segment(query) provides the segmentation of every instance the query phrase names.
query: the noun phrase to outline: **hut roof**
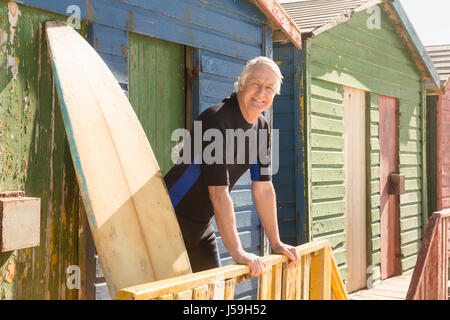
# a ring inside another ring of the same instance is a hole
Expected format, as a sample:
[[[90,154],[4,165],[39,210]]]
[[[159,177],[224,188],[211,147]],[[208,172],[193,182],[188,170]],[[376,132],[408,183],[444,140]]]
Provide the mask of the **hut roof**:
[[[366,0],[310,0],[308,1],[285,3],[281,5],[291,17],[297,25],[299,25],[303,33],[308,33],[334,20],[340,16],[347,14],[351,14],[353,9],[354,10],[368,1]]]
[[[450,44],[446,45],[442,45],[428,46],[427,45],[426,50],[438,73],[441,81],[441,85],[445,86],[445,82],[450,81]]]
[[[436,90],[440,90],[440,78],[423,45],[407,16],[403,8],[398,0],[308,0],[281,4],[282,6],[306,36],[315,36],[339,24],[348,21],[356,13],[378,4],[383,8],[394,25],[397,33],[405,42],[409,49],[417,67],[421,71],[423,78],[430,82]]]

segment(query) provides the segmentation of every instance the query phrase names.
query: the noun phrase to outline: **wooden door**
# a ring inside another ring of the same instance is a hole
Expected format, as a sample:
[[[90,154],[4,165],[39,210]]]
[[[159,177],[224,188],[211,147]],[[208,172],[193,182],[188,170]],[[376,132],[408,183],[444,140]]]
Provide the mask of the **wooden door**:
[[[171,141],[171,133],[178,128],[185,128],[185,50],[184,46],[155,38],[129,33],[129,63],[129,99],[145,131],[159,165],[161,174],[165,175],[173,165],[171,158],[171,149],[176,143]]]
[[[397,173],[398,169],[397,153],[398,149],[397,108],[397,102],[395,98],[380,95],[379,101],[380,129],[379,127],[380,151],[380,204],[381,258],[381,278],[385,279],[397,274],[398,270],[399,235],[399,219],[398,215],[399,209],[399,195],[389,195],[388,190],[388,181],[390,173]]]
[[[366,153],[365,96],[365,92],[361,90],[344,87],[344,151],[345,157],[344,164],[346,193],[345,191],[346,239],[346,249],[348,270],[347,285],[348,292],[352,292],[366,287]]]

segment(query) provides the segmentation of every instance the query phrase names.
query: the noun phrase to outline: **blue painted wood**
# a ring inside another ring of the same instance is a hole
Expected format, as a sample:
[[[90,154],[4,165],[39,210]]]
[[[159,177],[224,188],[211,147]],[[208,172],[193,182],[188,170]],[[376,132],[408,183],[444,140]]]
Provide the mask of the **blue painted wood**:
[[[86,19],[86,0],[18,0],[17,3],[25,4],[32,7],[38,8],[57,13],[69,16],[72,13],[67,13],[68,8],[73,5],[77,5],[80,9],[81,19]]]
[[[222,55],[204,50],[202,50],[201,61],[201,71],[202,73],[225,77],[233,79],[233,81],[236,81],[246,63],[245,60],[233,58]]]
[[[75,5],[80,8],[81,18],[103,25],[119,29],[136,32],[193,47],[205,49],[244,59],[250,59],[261,54],[262,40],[261,28],[266,19],[256,7],[246,1],[235,1],[231,0],[221,1],[172,0],[166,1],[128,0],[119,1],[103,0],[20,0],[19,3],[66,15],[68,6]]]
[[[126,84],[128,84],[128,62],[127,58],[117,56],[104,53],[99,53],[100,56],[107,65],[119,83]]]
[[[281,95],[274,99],[273,114],[273,128],[280,128],[280,168],[277,174],[272,178],[277,195],[278,222],[282,241],[295,245],[306,242],[303,228],[305,211],[301,209],[304,205],[305,201],[304,196],[304,180],[302,168],[304,160],[303,153],[303,144],[302,132],[303,118],[300,101],[302,96],[301,87],[301,52],[296,49],[291,44],[274,44],[273,52],[275,60],[279,65],[284,78],[281,90]]]
[[[217,29],[207,28],[188,21],[177,19],[170,17],[170,10],[163,14],[128,5],[123,3],[115,2],[108,0],[96,0],[93,4],[93,12],[94,20],[100,23],[118,28],[151,36],[173,42],[222,53],[243,58],[249,58],[255,56],[260,49],[261,43],[251,42],[238,38],[233,34],[223,32]]]
[[[249,42],[262,43],[261,35],[253,38],[248,36],[257,33],[261,26],[262,20],[257,21],[246,16],[245,12],[241,11],[233,11],[225,10],[216,6],[210,5],[206,2],[201,3],[195,0],[181,0],[159,1],[137,0],[119,0],[119,2],[169,16],[178,20],[186,21],[213,30],[220,30],[225,33],[234,34],[239,39],[243,39]]]
[[[94,39],[93,44],[96,51],[113,55],[124,57],[128,57],[128,34],[126,31],[117,29],[94,23],[93,25]]]

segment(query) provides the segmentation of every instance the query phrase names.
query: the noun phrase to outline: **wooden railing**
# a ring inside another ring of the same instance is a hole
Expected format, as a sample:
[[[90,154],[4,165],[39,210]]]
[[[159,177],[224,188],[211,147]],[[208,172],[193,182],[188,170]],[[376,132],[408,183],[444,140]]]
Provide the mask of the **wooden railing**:
[[[450,224],[450,210],[435,212],[430,218],[423,238],[421,247],[416,265],[413,274],[406,299],[409,300],[448,300],[448,260],[450,257],[450,250],[449,239],[450,234],[449,230]]]
[[[264,273],[259,276],[258,287],[258,300],[347,300],[348,296],[343,283],[340,277],[332,251],[327,240],[318,240],[296,247],[301,258],[300,262],[292,266],[288,266],[288,258],[283,255],[269,255],[262,258],[266,266]],[[249,267],[245,265],[229,265],[223,267],[135,286],[120,290],[116,297],[118,299],[148,300],[153,299],[198,300],[234,300],[235,284],[250,279]]]

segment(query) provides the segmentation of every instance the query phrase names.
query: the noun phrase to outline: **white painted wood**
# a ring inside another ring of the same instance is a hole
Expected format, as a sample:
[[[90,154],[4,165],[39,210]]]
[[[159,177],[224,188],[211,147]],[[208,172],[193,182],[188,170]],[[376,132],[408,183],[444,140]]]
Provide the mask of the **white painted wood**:
[[[0,252],[3,252],[32,247],[39,246],[40,242],[40,198],[20,197],[11,197],[9,198],[0,198]]]
[[[344,163],[346,195],[345,194],[346,207],[345,211],[346,219],[346,250],[348,270],[348,275],[346,284],[348,292],[352,292],[362,288],[366,287],[366,154],[365,145],[366,141],[365,124],[365,92],[361,90],[347,87],[344,87],[344,148],[345,158]]]
[[[94,240],[108,287],[112,297],[122,288],[171,277],[191,273],[191,269],[185,247],[172,205],[150,145],[139,121],[131,105],[111,72],[92,47],[77,33],[71,28],[60,22],[46,22],[46,33],[66,129],[79,184]]]

